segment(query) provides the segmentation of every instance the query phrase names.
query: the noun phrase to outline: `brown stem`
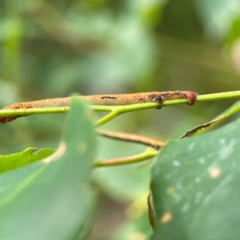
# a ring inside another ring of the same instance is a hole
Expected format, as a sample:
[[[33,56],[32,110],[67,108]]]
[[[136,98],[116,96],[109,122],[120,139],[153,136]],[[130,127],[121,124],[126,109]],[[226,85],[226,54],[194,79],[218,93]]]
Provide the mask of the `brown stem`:
[[[154,149],[159,150],[164,144],[165,146],[165,142],[154,138],[148,137],[141,135],[129,133],[119,132],[115,131],[103,130],[97,130],[97,133],[101,135],[106,137],[124,141],[133,142],[142,144],[153,147]]]

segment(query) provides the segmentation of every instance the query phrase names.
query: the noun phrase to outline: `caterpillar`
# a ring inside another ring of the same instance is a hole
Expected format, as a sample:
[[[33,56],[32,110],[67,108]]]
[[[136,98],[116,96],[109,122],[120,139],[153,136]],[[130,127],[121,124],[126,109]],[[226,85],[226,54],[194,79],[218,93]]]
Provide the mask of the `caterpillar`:
[[[98,95],[78,96],[79,98],[84,100],[88,102],[93,105],[106,105],[111,106],[126,105],[144,103],[152,102],[156,103],[160,105],[163,101],[167,100],[178,99],[188,99],[188,104],[193,105],[198,95],[196,92],[188,91],[182,91],[178,90],[176,91],[154,92],[148,92],[125,94],[102,94]],[[64,98],[56,98],[40,100],[27,102],[23,102],[17,103],[4,107],[3,110],[7,110],[26,109],[33,108],[56,107],[64,107],[69,106],[71,101],[71,97]],[[21,116],[4,116],[0,118],[0,122],[3,123],[9,122]]]

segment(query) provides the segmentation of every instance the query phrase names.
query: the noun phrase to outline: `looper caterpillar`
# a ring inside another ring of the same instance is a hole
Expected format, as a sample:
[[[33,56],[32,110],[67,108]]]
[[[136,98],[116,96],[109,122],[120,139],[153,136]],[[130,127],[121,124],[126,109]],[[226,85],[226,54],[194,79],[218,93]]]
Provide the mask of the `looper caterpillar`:
[[[84,100],[88,102],[93,105],[103,105],[114,106],[123,105],[138,104],[143,103],[154,102],[160,105],[164,100],[181,99],[188,99],[188,104],[193,105],[198,94],[194,92],[190,91],[182,91],[176,90],[178,91],[154,92],[147,92],[127,94],[105,94],[97,95],[79,96],[79,98]],[[27,102],[23,102],[17,103],[4,107],[3,110],[7,110],[26,109],[34,108],[57,107],[64,107],[69,106],[71,101],[71,97],[64,98],[56,98],[40,100]],[[5,116],[0,118],[0,122],[5,123],[13,120],[22,116]],[[161,109],[161,106],[157,107]]]

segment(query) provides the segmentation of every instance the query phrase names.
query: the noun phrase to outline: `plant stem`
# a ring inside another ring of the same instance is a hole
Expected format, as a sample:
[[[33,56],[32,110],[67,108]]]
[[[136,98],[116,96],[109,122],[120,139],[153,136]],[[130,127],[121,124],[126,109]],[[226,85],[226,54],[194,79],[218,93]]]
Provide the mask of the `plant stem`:
[[[154,138],[148,137],[142,135],[129,133],[113,131],[106,130],[100,129],[102,130],[97,130],[97,133],[105,137],[106,137],[119,140],[131,142],[143,144],[147,146],[150,146],[157,150],[158,150],[163,146],[165,145],[165,142],[162,141]]]
[[[144,103],[128,105],[114,106],[110,106],[92,105],[91,108],[96,111],[110,112],[111,113],[100,119],[96,122],[96,126],[100,126],[116,117],[117,116],[123,113],[141,110],[155,108],[159,108],[159,104],[152,102],[147,102],[149,103]],[[67,107],[49,107],[39,108],[17,109],[10,110],[8,109],[4,109],[0,111],[0,117],[15,116],[23,116],[35,114],[45,114],[60,113],[64,113],[68,111],[70,107],[66,106]],[[230,92],[216,93],[212,94],[200,95],[197,97],[195,102],[202,102],[213,101],[224,100],[229,99],[240,98],[240,91],[234,91]],[[176,99],[172,100],[166,100],[161,103],[161,107],[171,106],[181,104],[188,103],[188,99]]]
[[[0,110],[0,115],[1,117],[8,116],[24,116],[36,114],[49,114],[60,113],[64,113],[69,111],[70,107],[51,107],[47,108],[38,108],[22,109],[10,110],[8,109]]]
[[[215,93],[211,94],[201,95],[197,97],[197,100],[202,102],[205,101],[212,101],[223,100],[227,99],[240,98],[240,91],[232,91],[230,92]]]
[[[114,110],[112,111],[103,117],[98,120],[95,124],[95,126],[100,126],[110,121],[114,118],[121,114],[121,112],[117,110]]]
[[[143,153],[127,157],[117,158],[109,159],[95,162],[93,166],[94,167],[100,167],[113,166],[130,164],[140,162],[151,158],[156,156],[158,153],[159,152],[151,148],[147,148]]]

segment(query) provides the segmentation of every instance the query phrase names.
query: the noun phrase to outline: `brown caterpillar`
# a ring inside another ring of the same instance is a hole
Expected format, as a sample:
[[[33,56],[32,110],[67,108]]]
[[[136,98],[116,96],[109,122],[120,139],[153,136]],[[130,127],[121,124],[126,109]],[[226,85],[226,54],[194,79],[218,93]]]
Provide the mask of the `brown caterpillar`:
[[[188,104],[193,105],[198,94],[194,92],[190,91],[181,91],[177,91],[155,92],[148,92],[128,94],[107,94],[99,95],[79,96],[79,98],[84,100],[88,102],[93,105],[106,105],[111,106],[136,104],[143,103],[154,102],[160,105],[164,100],[181,99],[188,99]],[[3,110],[12,109],[10,110],[23,109],[35,108],[56,107],[64,107],[69,106],[71,101],[71,97],[64,98],[57,98],[26,102],[16,103],[9,106],[4,107]],[[0,122],[5,123],[13,120],[22,116],[5,116],[0,118]]]

